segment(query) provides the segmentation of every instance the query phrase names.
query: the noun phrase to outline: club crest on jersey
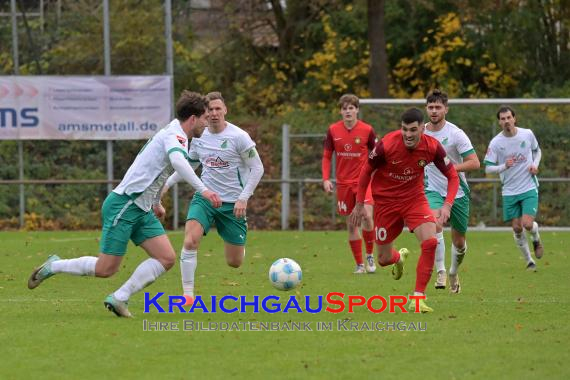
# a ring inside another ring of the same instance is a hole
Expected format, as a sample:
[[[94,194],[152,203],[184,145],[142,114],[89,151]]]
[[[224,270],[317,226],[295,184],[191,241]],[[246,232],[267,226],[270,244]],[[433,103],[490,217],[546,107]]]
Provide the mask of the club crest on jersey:
[[[357,144],[360,144],[361,142],[361,141],[360,137],[356,137],[354,141],[356,145]]]
[[[176,137],[180,144],[185,147],[186,145],[186,143],[187,139],[181,136],[176,135]]]
[[[352,149],[352,145],[350,144],[345,144],[344,147],[345,151],[350,151]]]
[[[424,168],[427,164],[426,160],[422,159],[420,159],[417,164],[418,164],[418,166],[423,168],[423,166]]]

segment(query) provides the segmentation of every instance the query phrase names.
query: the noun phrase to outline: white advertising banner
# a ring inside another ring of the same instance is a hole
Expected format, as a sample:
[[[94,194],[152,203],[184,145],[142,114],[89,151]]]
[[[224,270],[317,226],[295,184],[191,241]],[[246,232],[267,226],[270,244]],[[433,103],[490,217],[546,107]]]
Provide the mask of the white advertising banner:
[[[47,76],[0,76],[0,140],[122,140],[147,139],[170,122],[172,101],[172,81],[170,76],[91,76],[87,77]]]

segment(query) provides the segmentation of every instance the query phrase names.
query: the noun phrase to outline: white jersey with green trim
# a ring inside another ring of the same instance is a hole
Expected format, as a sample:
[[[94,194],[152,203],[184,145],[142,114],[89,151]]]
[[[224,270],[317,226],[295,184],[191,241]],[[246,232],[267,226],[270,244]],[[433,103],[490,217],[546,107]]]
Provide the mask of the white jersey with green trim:
[[[464,157],[474,153],[475,151],[470,140],[462,129],[447,120],[442,129],[438,131],[429,131],[426,124],[425,134],[434,137],[441,143],[445,150],[450,161],[455,164],[459,164],[463,162]],[[447,186],[448,182],[446,178],[432,162],[425,167],[425,190],[437,192],[444,197],[447,195]],[[469,193],[469,188],[467,182],[465,172],[458,172],[460,183],[455,199],[460,198]]]
[[[151,137],[142,148],[133,162],[127,171],[121,182],[113,191],[118,194],[125,194],[131,197],[136,205],[145,211],[150,211],[152,207],[153,201],[161,189],[165,181],[174,171],[169,158],[169,154],[173,152],[180,152],[187,157],[188,141],[186,133],[183,130],[178,120],[174,119],[164,128]]]
[[[250,169],[245,164],[241,155],[256,145],[247,132],[226,121],[226,128],[221,133],[212,133],[206,128],[200,138],[193,138],[190,145],[189,156],[191,161],[199,160],[202,166],[201,180],[208,189],[218,194],[224,202],[235,203],[242,191],[249,176]]]
[[[507,159],[512,158],[514,162],[514,165],[500,173],[502,185],[502,195],[506,196],[522,194],[530,190],[537,189],[539,185],[536,176],[530,173],[529,169],[533,162],[533,152],[539,148],[538,142],[532,130],[518,127],[516,128],[517,134],[511,137],[506,137],[502,132],[495,136],[491,141],[484,160],[485,165],[500,165],[505,163]]]

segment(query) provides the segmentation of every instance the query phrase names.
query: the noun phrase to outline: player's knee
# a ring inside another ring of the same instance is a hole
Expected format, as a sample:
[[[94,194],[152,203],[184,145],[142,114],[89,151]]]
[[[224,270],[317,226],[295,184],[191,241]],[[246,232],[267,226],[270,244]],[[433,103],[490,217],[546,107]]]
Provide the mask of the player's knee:
[[[196,239],[192,236],[185,236],[184,242],[183,245],[185,249],[190,250],[194,250],[198,249],[199,243],[199,239]]]
[[[118,268],[110,267],[106,267],[108,268],[96,268],[95,275],[96,277],[103,278],[108,278],[112,276],[116,273],[118,272]]]
[[[513,225],[513,230],[516,234],[520,234],[522,231],[522,226],[520,225]]]
[[[172,254],[166,256],[160,260],[159,260],[163,266],[167,271],[173,267],[175,263],[176,259],[176,256],[173,251]]]
[[[523,221],[523,226],[527,231],[531,231],[533,226],[533,224],[532,220],[527,220]]]

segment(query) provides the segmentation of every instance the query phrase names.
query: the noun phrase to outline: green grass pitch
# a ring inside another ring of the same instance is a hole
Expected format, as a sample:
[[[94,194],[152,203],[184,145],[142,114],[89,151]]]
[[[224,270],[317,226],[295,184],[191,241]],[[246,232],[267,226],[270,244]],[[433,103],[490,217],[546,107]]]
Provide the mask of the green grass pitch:
[[[131,299],[130,307],[135,319],[119,319],[103,307],[103,298],[119,287],[146,255],[141,249],[130,246],[120,272],[110,279],[83,278],[57,274],[32,291],[27,289],[26,281],[33,268],[43,262],[50,252],[66,258],[97,254],[99,232],[1,232],[0,237],[0,339],[0,379],[35,378],[73,379],[128,378],[138,379],[235,378],[331,378],[335,379],[366,378],[480,379],[485,378],[570,378],[568,351],[570,336],[569,232],[542,232],[545,251],[536,273],[527,272],[510,232],[468,233],[469,251],[460,271],[463,292],[459,295],[433,289],[433,277],[428,288],[429,305],[436,309],[432,314],[372,313],[361,307],[353,313],[255,313],[225,313],[160,314],[153,308],[150,313],[143,313],[143,292],[179,295],[181,286],[178,264],[156,282]],[[220,238],[214,233],[205,238],[199,254],[196,292],[202,296],[247,295],[249,300],[255,295],[325,295],[330,292],[370,296],[407,295],[413,289],[419,246],[412,234],[404,233],[396,242],[397,247],[408,247],[411,252],[402,280],[394,282],[388,269],[380,269],[373,275],[352,275],[353,261],[348,249],[345,232],[253,232],[249,234],[246,260],[240,269],[232,269],[225,264]],[[183,331],[184,320],[203,322],[308,322],[314,330],[317,322],[333,322],[334,331]],[[267,275],[271,263],[278,257],[291,257],[303,267],[303,285],[290,293],[278,292],[271,287]],[[425,322],[426,331],[338,331],[337,320],[359,322]],[[143,331],[143,321],[174,323],[182,331]],[[169,233],[177,252],[181,246],[182,232]]]

